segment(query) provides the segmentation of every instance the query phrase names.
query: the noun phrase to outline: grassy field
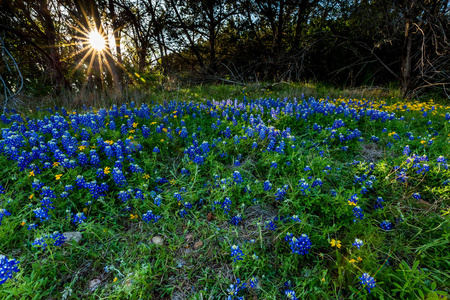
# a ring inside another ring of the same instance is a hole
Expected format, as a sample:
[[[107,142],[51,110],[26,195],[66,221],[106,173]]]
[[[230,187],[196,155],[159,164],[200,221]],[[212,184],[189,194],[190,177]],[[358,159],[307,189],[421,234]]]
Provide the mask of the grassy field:
[[[133,102],[108,106],[120,100],[110,98],[97,101],[95,107],[82,107],[85,101],[65,103],[67,107],[31,108],[27,114],[11,111],[1,116],[0,165],[0,255],[0,299],[308,299],[445,299],[450,289],[450,172],[447,167],[450,148],[450,107],[433,101],[407,102],[384,90],[332,91],[305,86],[270,87],[208,86],[141,95]]]

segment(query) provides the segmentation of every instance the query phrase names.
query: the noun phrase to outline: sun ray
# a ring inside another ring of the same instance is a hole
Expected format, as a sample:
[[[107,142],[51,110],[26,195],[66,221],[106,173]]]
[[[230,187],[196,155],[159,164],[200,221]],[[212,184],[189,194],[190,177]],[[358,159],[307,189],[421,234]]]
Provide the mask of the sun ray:
[[[75,70],[78,69],[78,68],[84,61],[87,57],[95,51],[92,47],[83,57],[80,61],[75,68]]]

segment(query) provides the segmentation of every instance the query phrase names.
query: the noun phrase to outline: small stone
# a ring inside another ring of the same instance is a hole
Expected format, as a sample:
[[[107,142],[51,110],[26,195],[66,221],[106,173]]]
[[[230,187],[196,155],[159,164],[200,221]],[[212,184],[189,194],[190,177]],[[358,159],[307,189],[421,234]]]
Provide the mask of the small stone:
[[[63,234],[66,239],[63,245],[67,245],[71,244],[71,241],[75,241],[77,243],[81,242],[82,236],[81,232],[64,232]]]
[[[200,240],[195,243],[194,244],[194,249],[196,249],[196,250],[203,246],[203,242]]]
[[[159,236],[155,236],[152,238],[152,242],[157,245],[163,245],[164,240],[163,239],[163,238]]]
[[[91,280],[89,283],[89,291],[91,292],[95,291],[101,284],[103,282],[99,279],[98,278]]]
[[[186,235],[186,240],[188,240],[192,239],[194,235],[191,233],[190,233]]]

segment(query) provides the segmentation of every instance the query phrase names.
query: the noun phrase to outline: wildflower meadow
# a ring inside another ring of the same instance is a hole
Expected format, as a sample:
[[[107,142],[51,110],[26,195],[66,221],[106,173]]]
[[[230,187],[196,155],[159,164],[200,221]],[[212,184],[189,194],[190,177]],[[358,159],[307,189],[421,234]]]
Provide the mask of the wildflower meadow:
[[[0,118],[0,299],[363,299],[445,299],[450,289],[450,192],[450,107],[432,101],[420,102],[386,99],[315,98],[301,95],[277,100],[275,95],[252,100],[245,93],[233,100],[143,101],[105,107],[74,109],[38,107],[26,113],[8,109]]]

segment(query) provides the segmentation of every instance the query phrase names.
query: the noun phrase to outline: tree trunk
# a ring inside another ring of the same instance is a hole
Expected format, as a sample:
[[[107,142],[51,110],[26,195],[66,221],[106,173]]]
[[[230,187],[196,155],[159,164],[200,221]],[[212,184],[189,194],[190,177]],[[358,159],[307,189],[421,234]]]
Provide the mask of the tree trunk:
[[[409,99],[411,97],[410,93],[411,89],[411,74],[412,68],[411,64],[412,38],[412,27],[414,12],[417,0],[412,0],[405,9],[404,16],[405,14],[405,31],[404,40],[402,48],[401,74],[400,80],[401,86],[401,90],[402,96]]]

